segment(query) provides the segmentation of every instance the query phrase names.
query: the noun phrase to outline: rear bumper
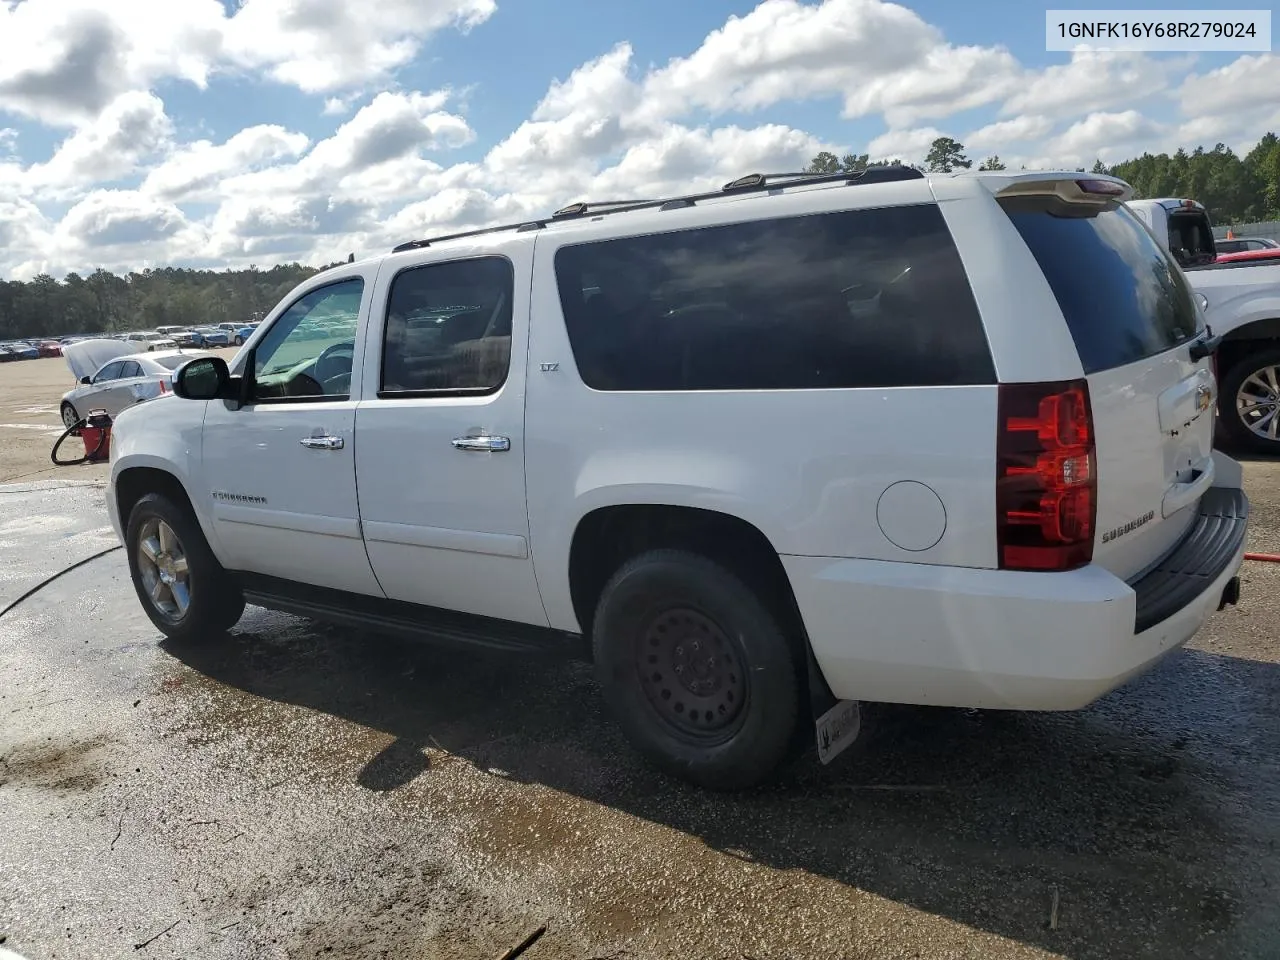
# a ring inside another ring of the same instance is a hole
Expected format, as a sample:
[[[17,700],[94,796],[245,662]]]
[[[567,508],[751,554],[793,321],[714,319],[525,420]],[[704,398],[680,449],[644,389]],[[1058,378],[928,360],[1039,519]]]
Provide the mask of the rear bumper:
[[[817,662],[834,695],[843,699],[969,707],[1032,710],[1080,709],[1143,671],[1192,638],[1221,603],[1243,561],[1248,504],[1242,489],[1213,488],[1202,502],[1200,516],[1177,547],[1155,568],[1131,586],[1096,564],[1066,573],[1030,573],[858,560],[783,557]]]

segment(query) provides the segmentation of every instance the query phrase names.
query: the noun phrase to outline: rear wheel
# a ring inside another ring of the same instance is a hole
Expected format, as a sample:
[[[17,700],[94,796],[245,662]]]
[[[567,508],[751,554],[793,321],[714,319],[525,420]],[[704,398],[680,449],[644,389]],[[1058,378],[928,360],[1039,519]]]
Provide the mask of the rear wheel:
[[[240,335],[236,335],[234,339],[234,343],[236,346],[240,346],[243,344],[244,340]]]
[[[131,574],[137,595],[153,624],[168,637],[183,641],[201,639],[223,633],[240,619],[245,606],[243,595],[213,554],[197,522],[188,509],[159,494],[146,494],[135,504],[130,514],[126,534],[126,546]]]
[[[60,415],[65,428],[69,430],[75,427],[80,418],[75,408],[70,402],[64,401],[61,406]]]
[[[1280,347],[1254,351],[1234,363],[1221,378],[1219,406],[1220,422],[1225,434],[1235,445],[1253,452],[1280,456]]]
[[[770,776],[786,757],[796,728],[801,687],[791,646],[773,614],[740,579],[705,557],[680,551],[660,550],[639,555],[617,572],[603,591],[596,614],[593,640],[597,672],[606,700],[631,742],[654,764],[672,774],[711,789],[731,790],[749,788]]]

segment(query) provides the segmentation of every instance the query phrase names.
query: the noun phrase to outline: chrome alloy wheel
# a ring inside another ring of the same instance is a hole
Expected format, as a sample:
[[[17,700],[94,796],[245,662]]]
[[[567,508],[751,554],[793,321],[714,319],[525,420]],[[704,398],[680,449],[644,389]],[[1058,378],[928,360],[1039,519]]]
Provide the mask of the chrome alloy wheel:
[[[138,569],[150,601],[155,609],[165,617],[176,620],[184,616],[190,604],[189,565],[183,546],[173,529],[161,519],[153,517],[144,522],[139,534],[137,552]]]
[[[1280,368],[1274,365],[1262,367],[1246,378],[1237,392],[1236,403],[1237,413],[1242,423],[1255,435],[1272,442],[1280,442]]]

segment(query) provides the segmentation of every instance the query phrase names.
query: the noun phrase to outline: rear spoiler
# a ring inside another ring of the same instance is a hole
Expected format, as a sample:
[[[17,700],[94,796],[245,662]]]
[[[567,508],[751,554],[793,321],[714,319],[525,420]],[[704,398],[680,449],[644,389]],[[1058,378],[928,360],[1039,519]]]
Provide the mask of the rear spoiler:
[[[1039,172],[997,177],[983,177],[982,182],[999,198],[1042,196],[1053,196],[1065,202],[1101,205],[1132,200],[1135,191],[1127,182],[1108,175],[1064,172]]]

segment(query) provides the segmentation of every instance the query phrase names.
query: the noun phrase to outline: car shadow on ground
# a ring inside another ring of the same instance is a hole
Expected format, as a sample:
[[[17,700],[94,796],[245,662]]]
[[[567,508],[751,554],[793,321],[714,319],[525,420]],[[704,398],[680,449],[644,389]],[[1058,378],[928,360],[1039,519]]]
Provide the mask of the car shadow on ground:
[[[368,760],[357,779],[367,789],[386,792],[431,774],[425,751],[435,747],[517,780],[533,782],[697,836],[715,849],[780,870],[801,870],[1068,957],[1256,956],[1278,916],[1272,907],[1259,912],[1257,891],[1280,884],[1276,844],[1279,834],[1280,667],[1188,650],[1082,713],[1038,715],[878,706],[867,740],[826,769],[806,754],[771,787],[736,796],[703,792],[657,774],[636,758],[604,710],[588,666],[558,660],[446,651],[319,624],[278,629],[278,616],[252,608],[223,644],[188,646],[165,642],[167,652],[208,678],[260,697],[317,710],[392,735],[393,744]],[[1062,908],[1057,930],[1048,924],[1055,890]]]

